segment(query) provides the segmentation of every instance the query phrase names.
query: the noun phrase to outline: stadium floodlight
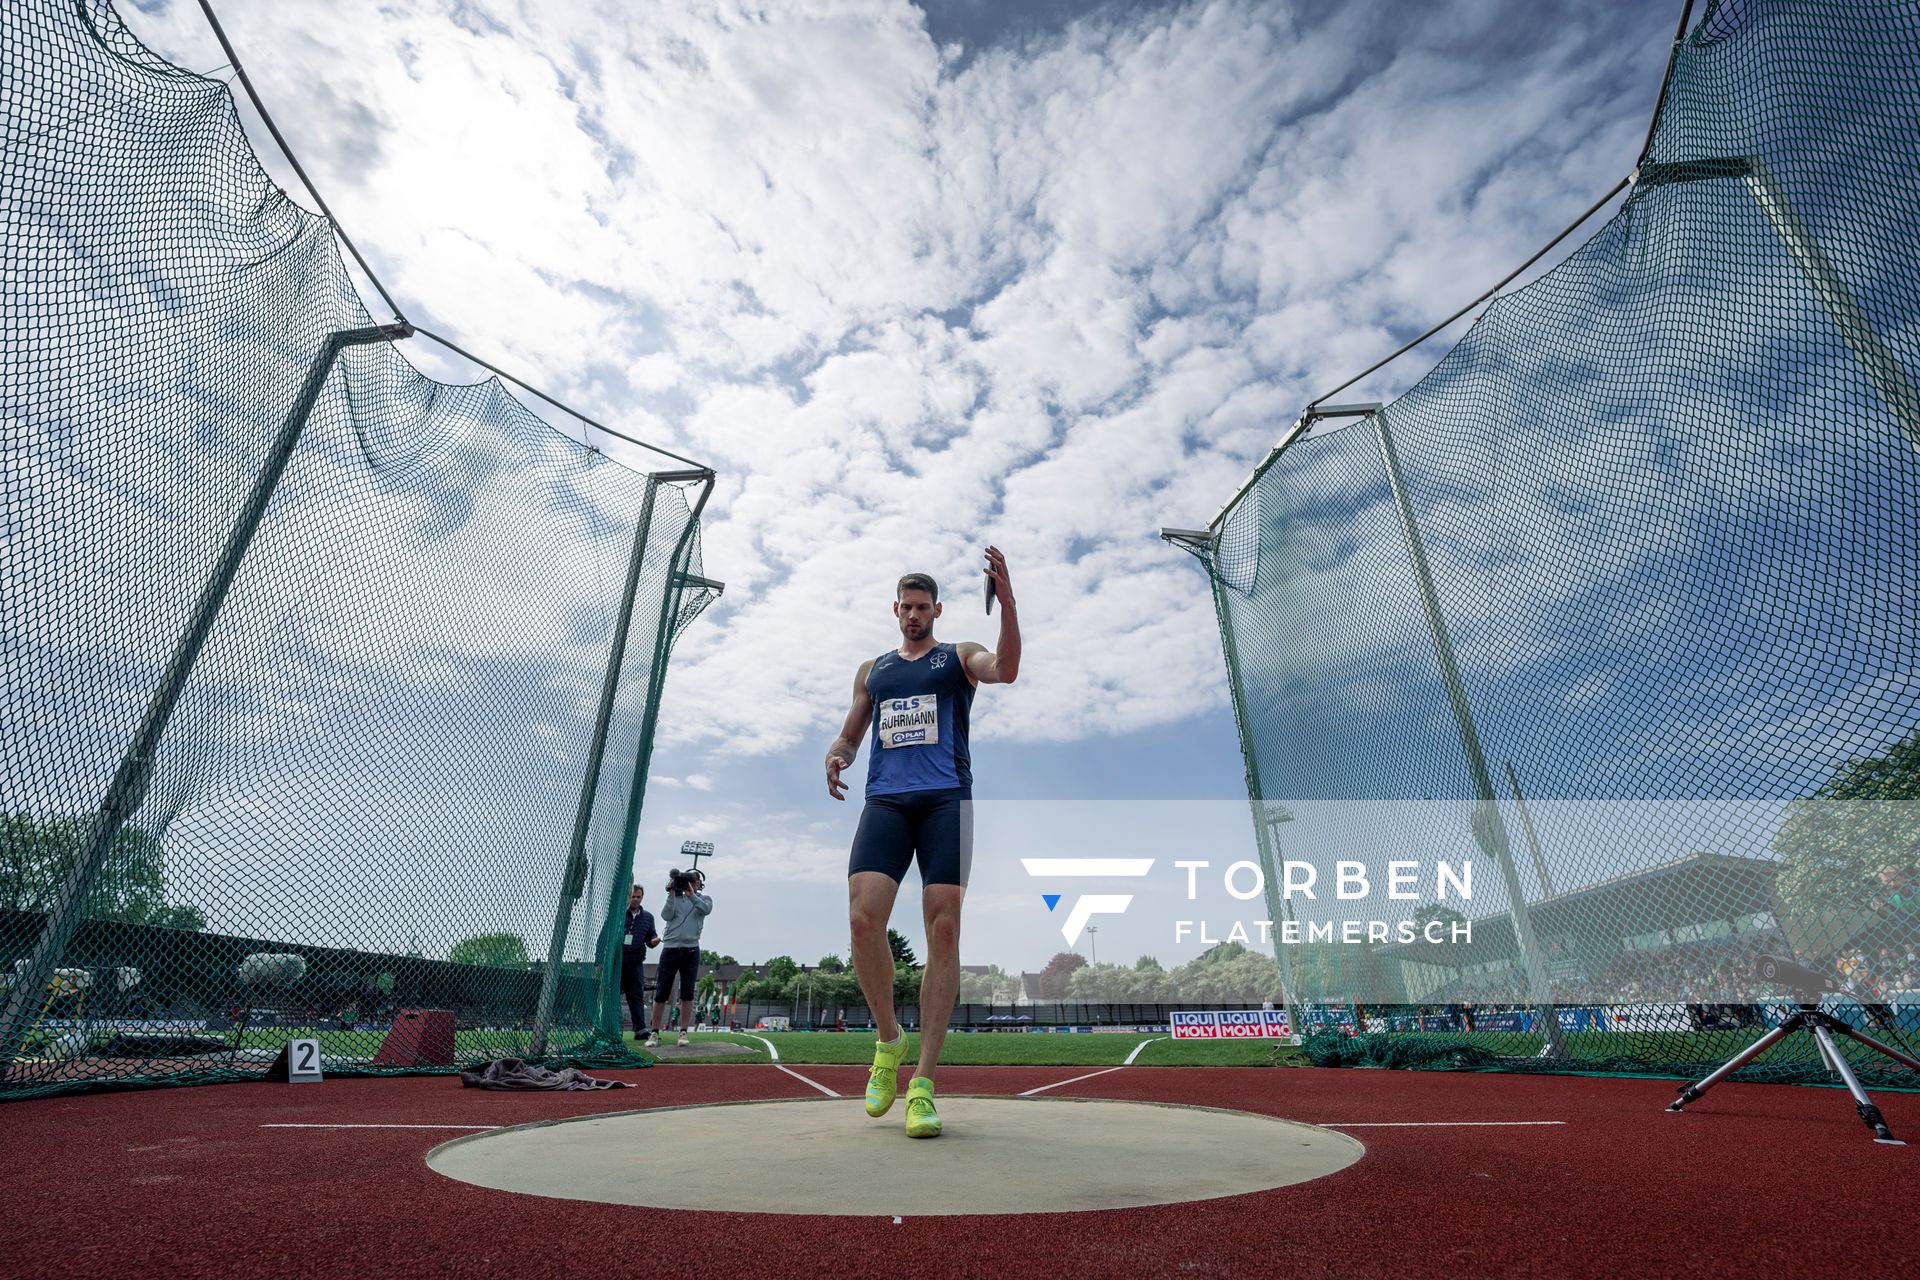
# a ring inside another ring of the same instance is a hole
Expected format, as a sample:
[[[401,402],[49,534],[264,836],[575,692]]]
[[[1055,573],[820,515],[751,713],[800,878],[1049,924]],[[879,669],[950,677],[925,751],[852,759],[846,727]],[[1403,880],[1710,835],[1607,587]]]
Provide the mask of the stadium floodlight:
[[[1792,205],[1763,160],[1757,157],[1728,157],[1646,164],[1635,170],[1631,180],[1642,189],[1710,179],[1740,179],[1756,203],[1876,391],[1916,449],[1920,449],[1920,397],[1899,358],[1889,348],[1823,248]]]

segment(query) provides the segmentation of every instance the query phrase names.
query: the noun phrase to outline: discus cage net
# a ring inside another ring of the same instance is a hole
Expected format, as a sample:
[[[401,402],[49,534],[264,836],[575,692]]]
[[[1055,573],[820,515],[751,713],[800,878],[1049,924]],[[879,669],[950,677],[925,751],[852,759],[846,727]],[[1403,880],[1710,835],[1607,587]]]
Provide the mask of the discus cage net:
[[[639,472],[553,428],[492,380],[453,386],[422,375],[398,351],[409,324],[376,325],[359,302],[329,221],[288,199],[259,163],[226,84],[170,65],[136,39],[105,0],[13,0],[0,9],[4,165],[0,167],[0,429],[6,502],[0,534],[5,746],[0,778],[0,1098],[123,1084],[167,1084],[258,1077],[289,1037],[316,1037],[328,1072],[442,1070],[488,1056],[637,1063],[621,1045],[615,957],[666,668],[675,638],[720,590],[701,575],[698,518],[714,476],[702,467]],[[431,1035],[390,1041],[396,1018],[427,1009]]]
[[[1436,367],[1390,404],[1311,407],[1206,530],[1166,532],[1206,564],[1216,605],[1260,853],[1270,881],[1289,859],[1331,872],[1335,858],[1480,861],[1473,902],[1393,901],[1400,920],[1470,924],[1471,941],[1280,945],[1276,956],[1315,1061],[1697,1076],[1777,1022],[1793,993],[1755,978],[1756,956],[1788,953],[1849,990],[1824,1000],[1873,1033],[1914,1048],[1920,1008],[1920,392],[1920,9],[1897,0],[1719,0],[1676,44],[1662,108],[1626,201],[1592,237],[1535,282],[1493,299]],[[1786,1042],[1742,1072],[1746,1079],[1825,1081],[1814,1047]],[[1325,894],[1276,908],[1305,927],[1340,914]],[[1861,1058],[1859,1073],[1876,1087],[1915,1087],[1913,1073]]]

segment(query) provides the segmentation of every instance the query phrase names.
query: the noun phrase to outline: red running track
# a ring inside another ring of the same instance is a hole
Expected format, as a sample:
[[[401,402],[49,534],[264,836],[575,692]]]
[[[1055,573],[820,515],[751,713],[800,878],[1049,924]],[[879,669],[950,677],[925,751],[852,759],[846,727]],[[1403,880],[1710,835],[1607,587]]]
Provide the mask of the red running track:
[[[605,1073],[640,1087],[592,1094],[511,1094],[462,1089],[456,1079],[330,1080],[321,1085],[239,1084],[49,1099],[0,1105],[0,1275],[27,1276],[562,1276],[801,1274],[1018,1275],[1587,1276],[1914,1275],[1920,1160],[1920,1094],[1879,1094],[1891,1126],[1915,1146],[1876,1146],[1839,1090],[1727,1084],[1680,1116],[1662,1112],[1676,1086],[1664,1081],[1296,1069],[1126,1068],[1049,1092],[1238,1108],[1340,1127],[1365,1143],[1367,1156],[1341,1173],[1296,1187],[1183,1205],[1065,1214],[888,1219],[647,1210],[513,1195],[452,1181],[426,1169],[424,1154],[458,1129],[270,1129],[265,1124],[505,1125],[609,1110],[820,1094],[774,1066],[694,1065]],[[946,1068],[943,1093],[1009,1094],[1085,1073],[1059,1068]],[[849,1124],[870,1123],[856,1108],[864,1070],[829,1066],[796,1069],[848,1096]],[[1553,1127],[1362,1127],[1394,1122],[1563,1120]],[[902,1137],[901,1159],[922,1147]]]

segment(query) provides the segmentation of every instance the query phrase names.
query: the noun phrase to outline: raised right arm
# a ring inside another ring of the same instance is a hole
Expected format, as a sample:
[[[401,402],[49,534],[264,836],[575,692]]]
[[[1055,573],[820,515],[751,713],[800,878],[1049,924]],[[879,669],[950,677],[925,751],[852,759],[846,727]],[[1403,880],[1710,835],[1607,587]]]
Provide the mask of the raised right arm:
[[[850,767],[857,757],[860,743],[870,725],[873,707],[866,683],[873,663],[870,659],[861,665],[856,675],[851,706],[840,733],[828,749],[825,763],[829,795],[838,800],[845,800],[846,786],[840,776],[842,769]]]

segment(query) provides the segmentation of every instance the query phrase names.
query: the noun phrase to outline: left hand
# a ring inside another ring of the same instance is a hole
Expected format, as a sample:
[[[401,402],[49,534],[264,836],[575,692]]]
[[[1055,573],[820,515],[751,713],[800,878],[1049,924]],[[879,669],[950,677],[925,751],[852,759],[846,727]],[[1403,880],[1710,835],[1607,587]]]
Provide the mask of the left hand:
[[[1014,606],[1015,602],[1008,571],[1004,555],[995,547],[990,545],[985,549],[986,573],[993,582],[996,599],[1003,609]]]

